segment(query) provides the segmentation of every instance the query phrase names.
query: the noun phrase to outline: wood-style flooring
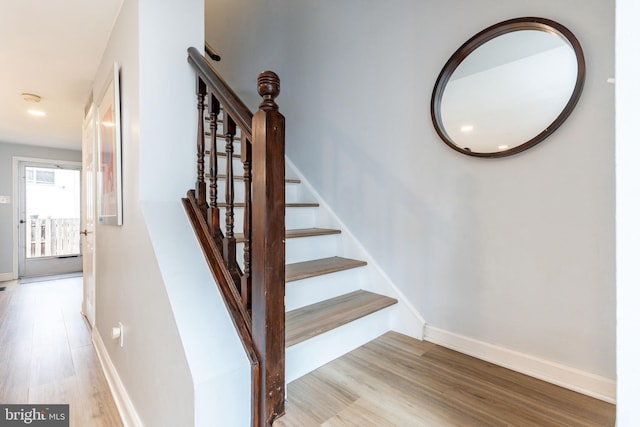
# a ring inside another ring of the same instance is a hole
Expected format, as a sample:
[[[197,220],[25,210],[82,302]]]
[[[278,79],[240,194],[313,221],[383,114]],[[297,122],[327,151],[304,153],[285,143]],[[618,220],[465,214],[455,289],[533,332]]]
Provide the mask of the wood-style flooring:
[[[0,283],[0,287],[6,287],[5,291],[0,291],[0,404],[70,404],[70,427],[114,427],[123,426],[91,341],[90,330],[81,313],[82,287],[82,277],[24,284],[13,281]]]
[[[274,427],[376,427],[519,426],[615,426],[615,406],[439,346],[391,332],[289,384],[285,415],[275,422]]]

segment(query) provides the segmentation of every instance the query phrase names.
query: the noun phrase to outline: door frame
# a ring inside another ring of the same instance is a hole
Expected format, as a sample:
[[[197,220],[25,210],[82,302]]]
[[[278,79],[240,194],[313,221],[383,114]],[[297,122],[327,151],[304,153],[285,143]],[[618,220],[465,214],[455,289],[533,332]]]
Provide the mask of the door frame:
[[[95,327],[96,309],[96,260],[95,249],[98,213],[97,210],[97,188],[96,184],[97,172],[97,141],[98,137],[97,132],[97,109],[92,101],[85,111],[82,128],[82,162],[81,177],[82,181],[81,188],[81,227],[83,230],[85,238],[81,238],[83,246],[83,287],[82,312],[92,329]],[[87,144],[91,144],[91,162],[94,169],[90,171],[91,177],[90,183],[87,181],[85,165]],[[92,210],[91,215],[93,219],[93,229],[88,231],[87,222],[88,213],[86,205],[90,205]],[[89,258],[86,257],[87,239],[92,239],[92,251]],[[90,272],[86,271],[85,267],[87,262],[92,262],[92,267]],[[87,127],[90,133],[90,142],[85,139]],[[91,191],[87,191],[87,186],[91,186]],[[91,203],[87,200],[91,196]],[[90,237],[87,233],[93,234]],[[90,273],[94,277],[89,277]]]
[[[20,213],[23,201],[20,194],[20,177],[19,170],[21,162],[32,163],[56,164],[64,166],[70,166],[82,170],[82,161],[59,160],[55,159],[13,156],[12,161],[13,189],[13,256],[13,280],[18,279],[19,273],[19,247]],[[82,198],[82,194],[79,196]]]

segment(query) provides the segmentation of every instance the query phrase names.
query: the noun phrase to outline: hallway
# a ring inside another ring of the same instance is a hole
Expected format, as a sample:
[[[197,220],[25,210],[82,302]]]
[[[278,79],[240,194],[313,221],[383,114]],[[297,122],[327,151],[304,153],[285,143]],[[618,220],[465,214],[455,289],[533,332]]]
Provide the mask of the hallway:
[[[80,312],[82,296],[82,277],[69,278],[22,284],[18,281],[0,282],[0,305],[0,404],[70,404],[70,427],[112,427],[123,426],[91,341],[90,329]]]

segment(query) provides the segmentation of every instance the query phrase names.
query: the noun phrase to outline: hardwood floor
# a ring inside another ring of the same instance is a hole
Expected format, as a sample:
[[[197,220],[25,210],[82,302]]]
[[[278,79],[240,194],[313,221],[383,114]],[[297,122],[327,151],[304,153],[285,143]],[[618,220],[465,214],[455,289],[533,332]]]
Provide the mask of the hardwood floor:
[[[433,344],[416,340],[391,332],[289,384],[286,414],[274,423],[276,427],[349,427],[504,426],[615,426],[615,406],[550,384]]]
[[[0,295],[0,402],[6,404],[70,404],[70,425],[78,427],[112,427],[123,426],[92,344],[89,327],[80,313],[82,296],[82,277],[67,279],[21,284],[16,281],[0,283],[0,287],[7,287]]]

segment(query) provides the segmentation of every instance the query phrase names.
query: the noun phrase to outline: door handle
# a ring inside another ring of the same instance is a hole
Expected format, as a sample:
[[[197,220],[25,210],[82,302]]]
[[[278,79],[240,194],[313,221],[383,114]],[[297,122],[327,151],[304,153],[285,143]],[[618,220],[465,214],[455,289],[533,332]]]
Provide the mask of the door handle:
[[[20,224],[24,224],[26,221],[21,219],[19,222]]]
[[[89,231],[85,229],[86,230],[84,230],[79,233],[83,235],[86,236],[91,233],[93,233]]]

